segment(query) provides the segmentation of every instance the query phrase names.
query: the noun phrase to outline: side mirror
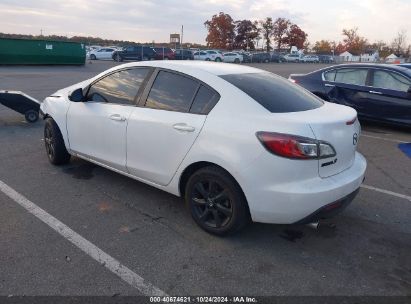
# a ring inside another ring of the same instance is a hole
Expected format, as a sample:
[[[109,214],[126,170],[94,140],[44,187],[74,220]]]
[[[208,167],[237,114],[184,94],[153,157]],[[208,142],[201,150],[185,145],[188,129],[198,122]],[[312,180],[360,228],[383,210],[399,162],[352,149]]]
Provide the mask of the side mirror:
[[[71,94],[69,96],[69,100],[73,102],[81,102],[85,101],[85,96],[83,94],[83,90],[80,88],[71,92]]]

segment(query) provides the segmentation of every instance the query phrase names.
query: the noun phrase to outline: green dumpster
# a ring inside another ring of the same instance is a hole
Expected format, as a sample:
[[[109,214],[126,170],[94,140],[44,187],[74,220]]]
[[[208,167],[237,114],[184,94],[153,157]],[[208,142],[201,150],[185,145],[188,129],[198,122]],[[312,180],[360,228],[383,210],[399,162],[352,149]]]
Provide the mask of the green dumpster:
[[[54,41],[46,40],[24,39],[16,39],[0,38],[0,65],[17,65],[21,64],[25,65],[34,64],[39,65],[43,64],[48,65],[84,65],[86,58],[86,50],[84,44],[75,42]]]

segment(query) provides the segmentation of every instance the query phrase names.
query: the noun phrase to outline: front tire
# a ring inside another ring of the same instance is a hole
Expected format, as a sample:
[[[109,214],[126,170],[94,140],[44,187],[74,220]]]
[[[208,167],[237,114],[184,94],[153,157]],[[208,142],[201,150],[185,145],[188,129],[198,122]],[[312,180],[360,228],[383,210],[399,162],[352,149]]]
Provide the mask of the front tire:
[[[45,123],[44,134],[44,138],[47,155],[50,162],[54,165],[62,165],[68,163],[71,157],[67,150],[65,146],[64,140],[61,133],[59,128],[56,123],[52,118],[47,118]]]
[[[97,59],[95,55],[93,54],[91,55],[90,56],[91,61],[92,60],[96,60]]]
[[[185,200],[188,207],[195,222],[204,230],[209,233],[222,236],[234,233],[243,228],[249,221],[249,215],[247,202],[240,187],[230,174],[218,167],[210,166],[198,170],[190,177],[185,188]]]
[[[221,58],[216,58],[215,61],[217,62],[221,62],[222,61]]]

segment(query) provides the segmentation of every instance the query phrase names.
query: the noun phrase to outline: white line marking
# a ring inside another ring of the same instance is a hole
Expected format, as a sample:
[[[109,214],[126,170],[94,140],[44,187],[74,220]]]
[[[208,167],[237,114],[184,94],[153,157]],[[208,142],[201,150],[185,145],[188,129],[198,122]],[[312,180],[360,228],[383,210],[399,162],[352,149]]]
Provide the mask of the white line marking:
[[[20,194],[0,180],[0,190],[10,198],[29,212],[46,224],[81,250],[126,282],[143,294],[147,296],[167,296],[167,294],[161,290],[145,280],[140,276],[128,268],[93,244],[51,215]]]
[[[361,136],[369,138],[377,139],[382,140],[398,143],[408,143],[408,142],[396,139],[384,138],[385,137],[374,136],[363,134],[361,134]]]
[[[402,194],[398,193],[383,189],[377,188],[372,186],[364,185],[364,183],[361,187],[366,189],[375,191],[390,195],[405,199],[409,201],[411,201],[411,196],[409,196]]]

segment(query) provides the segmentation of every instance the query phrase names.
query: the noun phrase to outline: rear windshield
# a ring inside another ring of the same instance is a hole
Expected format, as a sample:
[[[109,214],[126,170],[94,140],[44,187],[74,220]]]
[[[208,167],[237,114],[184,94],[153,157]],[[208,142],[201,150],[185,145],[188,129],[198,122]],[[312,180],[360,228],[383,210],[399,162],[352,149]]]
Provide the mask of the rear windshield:
[[[267,72],[265,73],[255,73],[239,74],[221,75],[220,77],[232,84],[247,94],[269,111],[274,113],[297,112],[311,110],[320,107],[324,104],[320,99],[304,89],[279,76]]]

